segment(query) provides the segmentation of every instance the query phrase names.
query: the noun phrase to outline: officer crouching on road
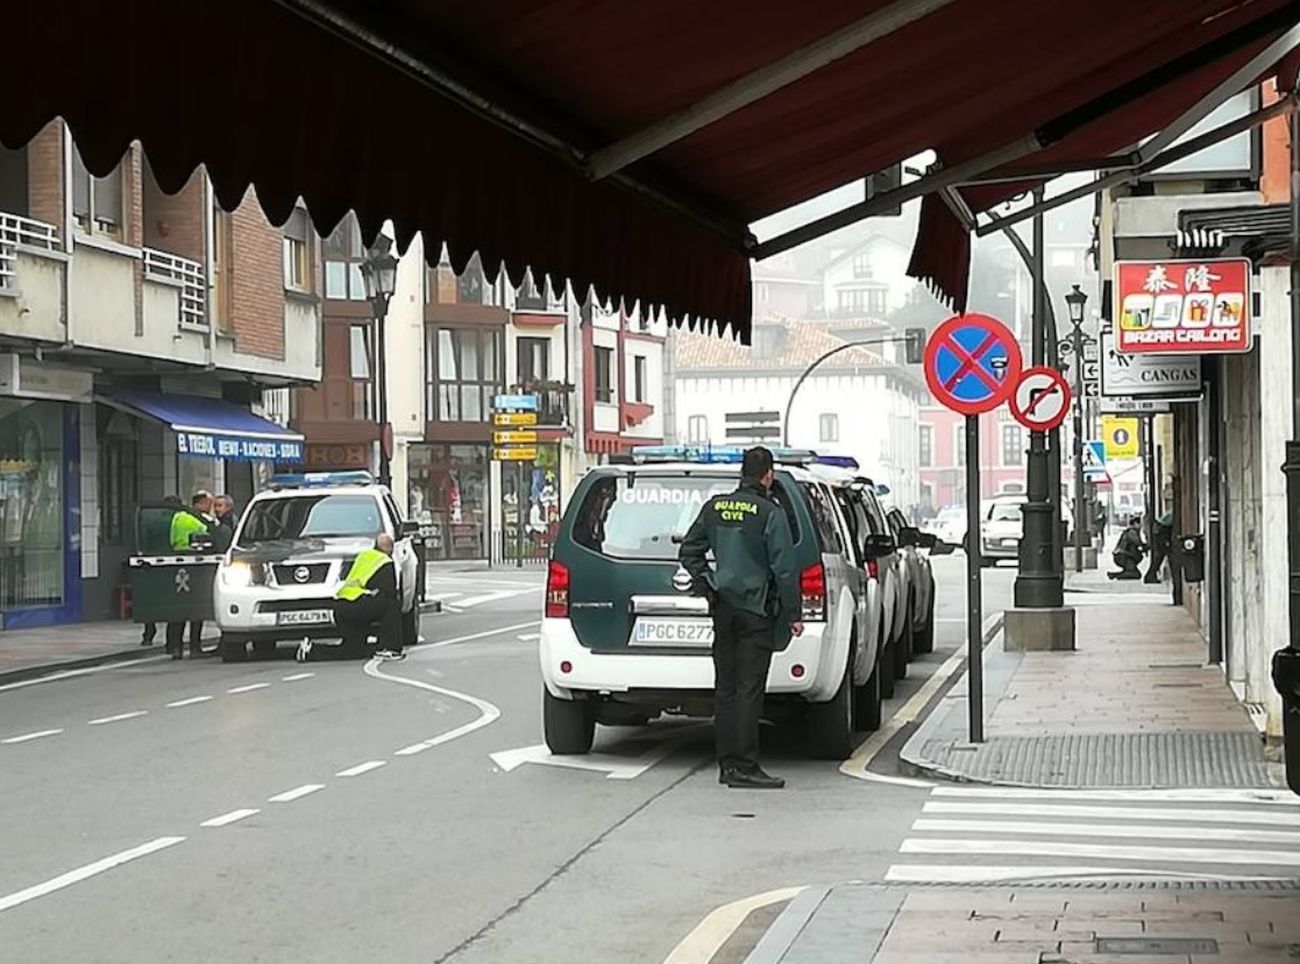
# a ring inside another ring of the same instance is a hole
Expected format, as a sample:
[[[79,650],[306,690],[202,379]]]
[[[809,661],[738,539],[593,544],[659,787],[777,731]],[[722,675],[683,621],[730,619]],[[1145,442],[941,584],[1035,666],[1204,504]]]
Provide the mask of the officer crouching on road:
[[[733,494],[716,496],[706,503],[681,544],[680,560],[700,593],[711,599],[714,628],[713,657],[715,672],[715,735],[721,783],[738,788],[782,788],[786,782],[763,771],[758,762],[759,728],[772,652],[802,632],[801,604],[790,529],[783,509],[771,498],[775,465],[771,451],[761,446],[747,450],[743,457],[741,487]],[[717,573],[710,569],[706,555],[713,552]]]
[[[334,614],[336,626],[342,631],[344,651],[351,652],[364,648],[372,625],[379,624],[379,648],[375,655],[383,659],[404,659],[401,635],[401,605],[393,556],[394,537],[384,532],[376,538],[374,547],[359,553],[335,595]]]

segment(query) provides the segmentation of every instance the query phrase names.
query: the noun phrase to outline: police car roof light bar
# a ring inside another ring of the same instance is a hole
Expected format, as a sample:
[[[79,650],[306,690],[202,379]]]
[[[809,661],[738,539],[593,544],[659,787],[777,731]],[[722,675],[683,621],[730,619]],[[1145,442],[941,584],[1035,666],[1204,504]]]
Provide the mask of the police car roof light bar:
[[[679,462],[727,464],[738,464],[742,462],[746,448],[738,446],[714,446],[709,443],[695,445],[666,445],[636,446],[631,451],[632,459],[640,464],[648,462]],[[818,455],[811,450],[776,447],[771,449],[775,461],[782,464],[805,465],[818,461]]]
[[[369,471],[359,470],[349,471],[294,473],[282,473],[271,476],[266,485],[268,489],[274,490],[290,488],[319,488],[337,486],[363,486],[373,484],[374,480]]]

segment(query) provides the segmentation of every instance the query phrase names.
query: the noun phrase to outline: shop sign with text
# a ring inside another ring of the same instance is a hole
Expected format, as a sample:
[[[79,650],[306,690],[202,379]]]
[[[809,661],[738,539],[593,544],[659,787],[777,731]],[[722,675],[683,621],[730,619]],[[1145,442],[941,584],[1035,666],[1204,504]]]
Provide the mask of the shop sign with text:
[[[1116,347],[1120,353],[1156,353],[1189,354],[1244,352],[1251,348],[1250,324],[1251,312],[1251,265],[1248,259],[1209,259],[1205,260],[1117,261],[1115,289],[1117,306]]]

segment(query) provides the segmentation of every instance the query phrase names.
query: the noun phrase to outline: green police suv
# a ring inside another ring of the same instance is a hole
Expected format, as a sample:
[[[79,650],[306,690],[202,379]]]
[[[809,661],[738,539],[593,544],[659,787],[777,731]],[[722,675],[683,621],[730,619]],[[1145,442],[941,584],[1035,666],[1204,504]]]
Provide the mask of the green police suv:
[[[714,678],[710,649],[713,633],[707,600],[691,594],[691,580],[678,561],[680,541],[707,499],[738,487],[740,450],[661,446],[637,449],[631,463],[596,467],[580,482],[563,519],[550,558],[540,645],[546,743],[554,754],[582,754],[591,749],[596,724],[636,726],[666,713],[700,716],[711,715]],[[799,464],[789,464],[797,455],[779,451],[774,496],[786,513],[794,539],[805,631],[773,656],[767,684],[767,715],[771,718],[807,717],[811,753],[822,758],[843,758],[851,752],[854,721],[879,719],[880,675],[877,633],[867,631],[867,599],[862,570],[852,561],[850,532],[827,482]]]

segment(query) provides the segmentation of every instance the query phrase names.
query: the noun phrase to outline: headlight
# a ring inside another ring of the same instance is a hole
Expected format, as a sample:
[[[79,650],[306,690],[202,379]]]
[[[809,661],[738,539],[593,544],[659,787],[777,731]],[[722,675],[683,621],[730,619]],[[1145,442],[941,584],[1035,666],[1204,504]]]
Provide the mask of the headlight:
[[[224,585],[234,588],[246,588],[259,581],[254,577],[260,573],[260,565],[258,568],[259,572],[255,573],[253,565],[246,562],[236,561],[221,567],[221,577]]]

